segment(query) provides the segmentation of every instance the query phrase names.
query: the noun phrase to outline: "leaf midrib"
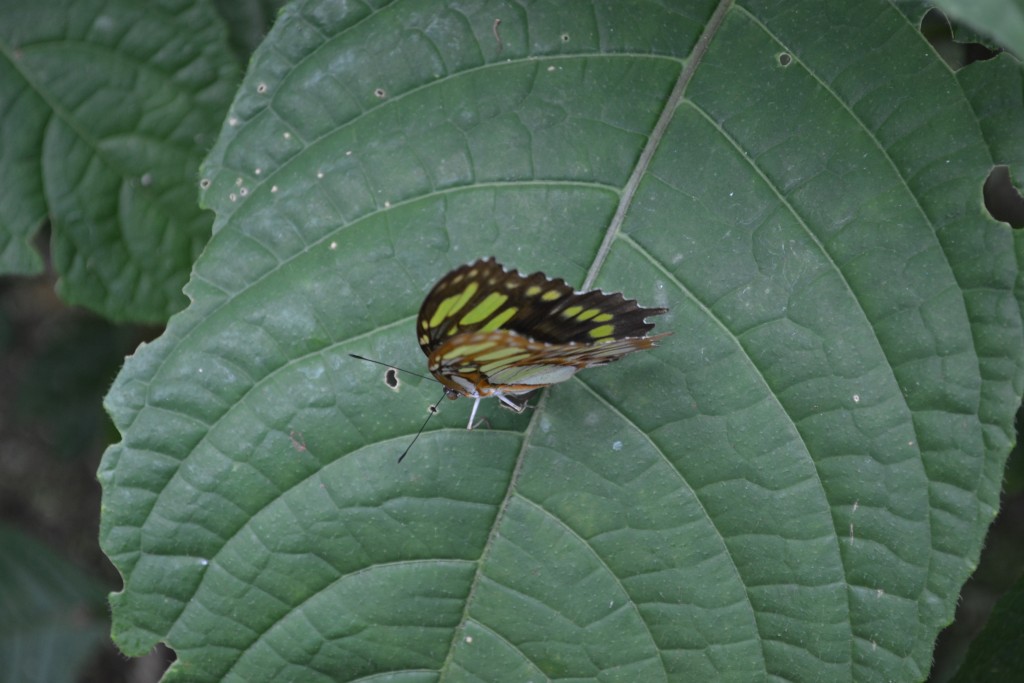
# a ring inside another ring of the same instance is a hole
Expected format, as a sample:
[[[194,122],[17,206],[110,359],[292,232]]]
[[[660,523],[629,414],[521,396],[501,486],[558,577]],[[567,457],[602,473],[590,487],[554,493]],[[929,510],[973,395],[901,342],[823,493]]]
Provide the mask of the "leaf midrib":
[[[641,154],[620,195],[620,199],[594,260],[581,287],[582,292],[591,289],[631,207],[641,180],[646,174],[654,155],[662,141],[688,85],[707,52],[714,37],[732,5],[734,0],[722,0],[705,27],[669,96]],[[548,390],[543,390],[523,436],[522,443],[504,500],[500,504],[487,540],[484,545],[475,575],[466,598],[462,619],[453,632],[448,654],[440,670],[441,675],[450,670],[458,639],[469,617],[469,609],[483,573],[482,569],[494,546],[494,541],[511,501],[516,495],[517,485],[536,426],[548,400]],[[660,658],[661,654],[646,622],[641,618]],[[668,668],[662,658],[661,662],[664,679],[668,680]]]

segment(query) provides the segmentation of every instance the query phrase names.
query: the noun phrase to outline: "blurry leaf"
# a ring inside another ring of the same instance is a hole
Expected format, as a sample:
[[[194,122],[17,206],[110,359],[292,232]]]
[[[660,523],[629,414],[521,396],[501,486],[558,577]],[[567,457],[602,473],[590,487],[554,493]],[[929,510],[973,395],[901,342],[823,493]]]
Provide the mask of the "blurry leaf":
[[[1020,455],[1014,449],[1007,464],[1007,476],[1001,501],[1000,513],[988,530],[976,570],[962,588],[955,619],[940,635],[936,643],[934,664],[929,678],[930,683],[948,683],[961,667],[973,643],[987,623],[995,606],[1013,586],[1024,573],[1024,545],[1021,541],[1024,530],[1024,497],[1006,490],[1012,476],[1013,461]],[[1024,646],[1024,632],[1017,632],[1018,643]]]
[[[213,0],[219,14],[224,18],[224,22],[229,32],[229,41],[233,50],[242,62],[246,62],[267,33],[281,7],[286,4],[285,0]]]
[[[1019,57],[1024,57],[1024,0],[930,0],[934,5],[955,20],[961,21],[985,35],[995,38],[998,44],[1011,51]]]
[[[78,672],[105,639],[107,628],[102,586],[81,573],[69,563],[33,540],[15,531],[0,526],[0,681],[44,681],[54,683],[79,681]]]
[[[208,239],[211,217],[196,206],[196,174],[202,154],[210,146],[237,79],[237,66],[227,50],[223,27],[207,0],[156,0],[142,4],[126,0],[7,0],[0,9],[0,187],[4,187],[0,209],[0,273],[32,273],[40,271],[42,262],[29,243],[45,218],[50,216],[54,267],[60,277],[57,289],[68,302],[83,304],[115,320],[162,321],[186,303],[180,292],[193,260]]]
[[[1007,494],[1012,495],[1016,495],[1024,491],[1024,454],[1019,439],[1010,454],[1007,464],[1006,478],[1004,482],[1004,489]],[[1017,425],[1017,433],[1019,434],[1023,431],[1021,427],[1024,422],[1024,408],[1018,412],[1016,423]]]
[[[948,621],[992,519],[1024,381],[1017,236],[982,213],[979,198],[997,141],[984,139],[967,93],[907,19],[888,4],[796,2],[686,3],[438,3],[422,0],[380,8],[304,1],[288,6],[254,56],[220,139],[203,167],[204,202],[216,211],[215,234],[186,289],[193,303],[127,363],[106,400],[124,441],[106,452],[99,476],[104,487],[103,548],[125,576],[125,591],[112,597],[115,641],[133,655],[164,639],[179,654],[167,680],[348,680],[389,675],[410,680],[920,680],[928,673],[935,634]],[[425,292],[451,267],[487,254],[526,272],[538,270],[672,309],[656,320],[664,345],[546,390],[522,416],[482,406],[492,428],[466,432],[467,401],[447,402],[401,466],[394,462],[440,394],[435,383],[405,376],[397,394],[384,386],[382,368],[349,359],[349,351],[422,370],[413,322]]]
[[[101,407],[101,399],[125,357],[138,341],[136,332],[130,328],[114,326],[102,320],[91,317],[78,317],[62,321],[63,329],[39,345],[17,389],[19,417],[41,425],[56,454],[67,457],[77,457],[91,454],[98,440],[111,426]],[[105,446],[110,440],[98,442]]]
[[[1024,577],[996,604],[983,632],[975,641],[957,675],[952,679],[953,683],[984,683],[992,681],[1011,680],[1024,670],[1024,648],[1022,648],[1021,635],[1024,631]]]

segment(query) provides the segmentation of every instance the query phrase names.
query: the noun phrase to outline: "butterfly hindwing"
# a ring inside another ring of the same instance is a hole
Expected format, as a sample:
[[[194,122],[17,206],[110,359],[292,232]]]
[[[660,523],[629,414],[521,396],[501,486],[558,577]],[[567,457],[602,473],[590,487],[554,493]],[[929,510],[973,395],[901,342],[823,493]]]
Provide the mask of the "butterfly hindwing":
[[[630,338],[586,345],[577,343],[555,344],[534,341],[512,331],[501,330],[461,335],[439,346],[430,356],[430,366],[444,375],[479,376],[491,385],[509,387],[516,386],[518,391],[527,391],[569,379],[577,370],[606,364],[634,351],[653,347],[656,337]]]

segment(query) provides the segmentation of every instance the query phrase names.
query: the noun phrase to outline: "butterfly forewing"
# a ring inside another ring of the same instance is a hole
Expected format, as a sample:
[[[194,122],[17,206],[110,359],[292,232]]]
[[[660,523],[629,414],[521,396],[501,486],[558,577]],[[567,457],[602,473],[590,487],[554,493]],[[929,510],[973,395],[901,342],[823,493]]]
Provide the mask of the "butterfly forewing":
[[[561,278],[550,279],[540,271],[525,277],[517,271],[506,271],[493,257],[459,267],[440,280],[425,299],[419,313],[417,325],[420,345],[426,355],[438,344],[457,334],[503,330],[511,330],[536,341],[555,343],[591,343],[627,337],[642,337],[655,326],[644,318],[666,312],[664,308],[642,308],[635,301],[625,299],[621,293],[607,294],[600,291],[576,292]]]

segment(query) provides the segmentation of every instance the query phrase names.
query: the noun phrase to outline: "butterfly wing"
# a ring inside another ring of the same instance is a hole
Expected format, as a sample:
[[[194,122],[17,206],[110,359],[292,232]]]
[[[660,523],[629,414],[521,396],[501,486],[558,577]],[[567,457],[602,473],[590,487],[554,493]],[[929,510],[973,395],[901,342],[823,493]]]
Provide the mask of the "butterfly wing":
[[[456,268],[438,282],[424,300],[417,319],[418,340],[425,354],[430,357],[433,350],[458,335],[493,332],[501,330],[514,332],[533,341],[552,344],[591,344],[627,338],[641,338],[655,326],[644,318],[666,312],[665,308],[644,308],[619,293],[607,294],[599,290],[576,292],[562,279],[550,278],[539,272],[525,276],[514,270],[508,271],[492,257]]]
[[[617,360],[627,354],[655,346],[655,341],[665,335],[616,339],[598,343],[584,344],[575,343],[557,344],[536,341],[508,330],[491,331],[456,335],[439,345],[429,356],[428,365],[431,371],[448,386],[463,394],[486,396],[495,394],[508,395],[523,394],[548,385],[568,380],[579,370],[602,365]]]
[[[620,293],[608,294],[601,291],[577,292],[562,279],[552,279],[539,272],[525,276],[514,270],[508,271],[492,257],[464,265],[445,275],[426,296],[417,318],[418,341],[428,360],[429,371],[446,387],[449,398],[498,396],[505,406],[521,412],[526,400],[523,395],[542,387],[567,380],[581,369],[606,364],[634,351],[651,348],[660,336],[645,336],[655,326],[644,318],[666,312],[665,308],[644,308]]]

